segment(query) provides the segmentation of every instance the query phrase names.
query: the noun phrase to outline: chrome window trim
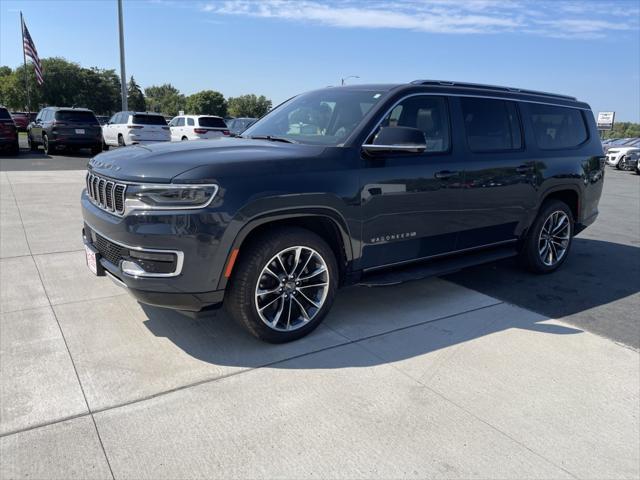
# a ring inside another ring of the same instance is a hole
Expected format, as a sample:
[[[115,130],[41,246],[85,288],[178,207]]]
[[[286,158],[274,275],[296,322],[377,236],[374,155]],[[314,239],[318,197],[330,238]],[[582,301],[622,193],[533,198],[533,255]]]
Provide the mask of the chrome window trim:
[[[98,231],[94,227],[89,224],[87,224],[93,232],[112,243],[117,245],[126,249],[152,253],[167,253],[176,255],[176,269],[170,273],[147,273],[140,275],[130,275],[122,271],[120,265],[117,265],[123,275],[133,278],[148,278],[146,277],[161,278],[176,277],[182,273],[184,262],[184,252],[176,250],[159,249],[155,249],[129,245],[122,242],[116,241]],[[88,240],[94,243],[90,237]]]
[[[385,112],[376,123],[374,127],[365,138],[365,142],[374,134],[384,120],[393,110],[397,106],[402,102],[409,98],[420,96],[456,97],[477,98],[489,99],[507,101],[539,104],[560,107],[577,109],[583,111],[592,112],[592,109],[575,106],[563,105],[559,103],[546,102],[513,98],[506,95],[502,96],[498,96],[475,94],[476,95],[457,93],[435,92],[420,92],[416,93],[408,94],[398,100],[388,109]]]

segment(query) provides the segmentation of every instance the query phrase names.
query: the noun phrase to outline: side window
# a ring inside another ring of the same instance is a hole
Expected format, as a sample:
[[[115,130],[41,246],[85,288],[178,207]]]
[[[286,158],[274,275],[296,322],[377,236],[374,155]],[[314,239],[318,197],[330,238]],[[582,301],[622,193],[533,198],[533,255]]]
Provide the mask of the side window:
[[[470,150],[474,152],[488,152],[518,150],[522,148],[522,137],[519,117],[515,103],[510,101],[476,98],[461,98],[461,103],[467,141]]]
[[[188,118],[186,119],[187,121],[187,125],[190,126],[194,126],[195,124],[194,119],[192,118]]]
[[[182,117],[180,117],[177,119],[176,126],[181,127],[185,125],[185,119]]]
[[[120,124],[128,124],[129,122],[129,116],[130,118],[129,112],[122,112],[119,121]]]
[[[580,110],[577,109],[538,104],[528,104],[530,118],[538,147],[542,149],[562,149],[575,147],[587,141],[588,135],[583,116]]]
[[[115,124],[117,121],[118,114],[113,115],[109,120],[110,125],[111,124]]]
[[[424,131],[428,153],[449,151],[450,145],[450,126],[447,102],[444,97],[434,96],[414,96],[406,99],[397,104],[383,121],[381,126],[397,126],[417,128]]]

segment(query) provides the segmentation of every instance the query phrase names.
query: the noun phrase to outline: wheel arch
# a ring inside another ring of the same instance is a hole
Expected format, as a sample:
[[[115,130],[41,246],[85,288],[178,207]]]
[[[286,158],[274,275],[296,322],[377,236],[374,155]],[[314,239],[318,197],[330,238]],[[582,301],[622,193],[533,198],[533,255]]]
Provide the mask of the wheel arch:
[[[317,209],[313,211],[296,211],[280,212],[259,217],[246,224],[237,234],[227,254],[225,265],[225,271],[231,257],[234,262],[242,255],[244,249],[261,236],[274,229],[293,226],[306,229],[315,233],[325,240],[336,256],[341,278],[346,274],[349,264],[353,259],[353,249],[348,227],[343,218],[335,211],[323,209]],[[219,289],[225,289],[229,280],[225,275],[221,275],[218,286]],[[239,252],[234,255],[234,251]]]
[[[578,222],[580,214],[580,191],[576,186],[570,185],[561,185],[550,189],[543,194],[537,210],[539,211],[543,204],[548,201],[554,199],[559,200],[568,205],[574,217],[574,222]]]

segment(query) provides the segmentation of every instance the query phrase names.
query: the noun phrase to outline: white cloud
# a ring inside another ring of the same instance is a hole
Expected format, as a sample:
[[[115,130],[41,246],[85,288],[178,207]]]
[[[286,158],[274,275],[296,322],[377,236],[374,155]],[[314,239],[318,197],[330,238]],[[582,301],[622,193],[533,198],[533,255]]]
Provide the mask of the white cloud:
[[[339,28],[400,29],[432,33],[455,34],[485,34],[515,32],[563,38],[599,38],[613,32],[637,29],[637,19],[640,14],[636,3],[620,0],[613,2],[569,2],[510,0],[398,0],[394,1],[314,0],[218,0],[204,5],[204,11],[220,15],[231,15],[314,23]]]

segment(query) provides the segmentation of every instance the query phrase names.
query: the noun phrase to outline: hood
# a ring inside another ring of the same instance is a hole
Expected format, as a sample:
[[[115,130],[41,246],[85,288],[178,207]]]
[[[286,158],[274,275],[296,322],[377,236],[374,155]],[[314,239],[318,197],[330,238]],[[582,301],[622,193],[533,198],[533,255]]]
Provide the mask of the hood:
[[[178,175],[201,166],[207,166],[214,169],[224,170],[225,166],[233,165],[235,170],[239,167],[247,171],[256,163],[319,156],[326,147],[237,138],[221,138],[219,139],[190,141],[173,143],[169,142],[120,148],[100,154],[90,160],[88,168],[94,173],[123,181],[169,183]]]
[[[613,148],[610,148],[607,153],[617,154],[618,153],[629,153],[633,151],[637,151],[640,150],[640,147],[617,147]]]

